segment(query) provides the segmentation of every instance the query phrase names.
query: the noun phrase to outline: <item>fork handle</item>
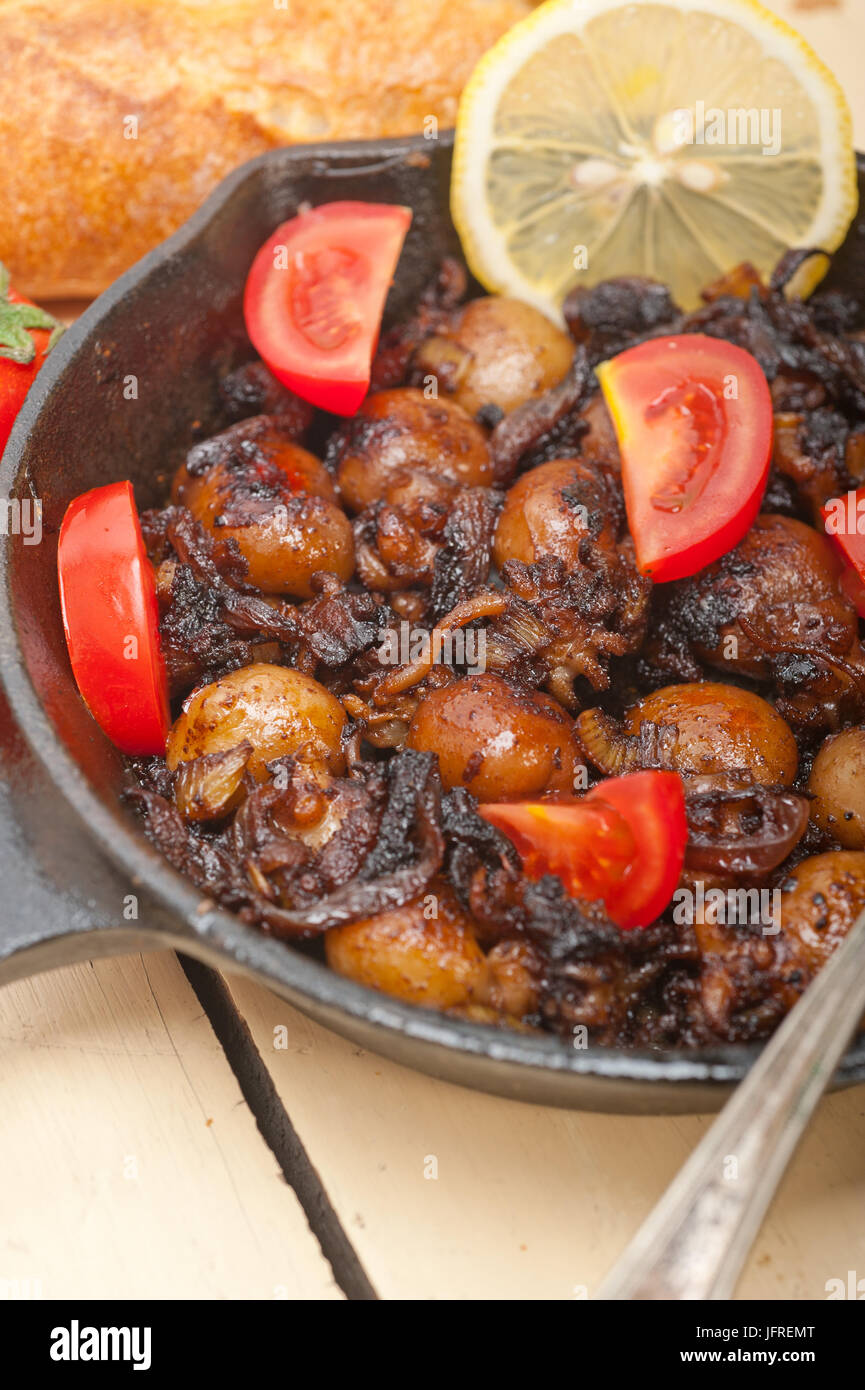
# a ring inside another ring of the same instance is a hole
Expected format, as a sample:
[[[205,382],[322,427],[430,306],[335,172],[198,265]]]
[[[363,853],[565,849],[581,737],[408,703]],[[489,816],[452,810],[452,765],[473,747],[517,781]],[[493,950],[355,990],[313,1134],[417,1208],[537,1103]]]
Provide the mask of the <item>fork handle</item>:
[[[865,1009],[865,911],[792,1010],[607,1277],[595,1297],[608,1300],[728,1300],[784,1170]]]

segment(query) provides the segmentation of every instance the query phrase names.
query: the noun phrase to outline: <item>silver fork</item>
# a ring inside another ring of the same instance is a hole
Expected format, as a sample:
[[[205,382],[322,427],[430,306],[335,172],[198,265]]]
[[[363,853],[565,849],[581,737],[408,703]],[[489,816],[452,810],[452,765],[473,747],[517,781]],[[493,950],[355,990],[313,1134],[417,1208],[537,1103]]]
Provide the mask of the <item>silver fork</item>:
[[[595,1297],[608,1300],[723,1300],[731,1297],[743,1265],[788,1162],[865,1009],[865,911],[792,1010],[606,1278]]]

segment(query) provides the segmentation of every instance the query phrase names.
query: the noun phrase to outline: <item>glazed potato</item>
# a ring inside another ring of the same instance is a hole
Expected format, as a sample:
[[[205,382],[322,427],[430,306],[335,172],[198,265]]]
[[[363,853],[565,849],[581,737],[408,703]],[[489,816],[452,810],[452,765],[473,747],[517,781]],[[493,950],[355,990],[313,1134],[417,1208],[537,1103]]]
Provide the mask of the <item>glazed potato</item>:
[[[415,371],[436,376],[440,391],[451,396],[472,416],[486,405],[495,405],[506,413],[528,400],[540,395],[564,377],[573,360],[574,343],[538,310],[519,300],[493,296],[470,301],[460,312],[447,332],[428,338],[415,355]]]
[[[556,459],[540,465],[524,474],[509,490],[497,526],[494,543],[494,558],[499,569],[508,559],[516,559],[529,566],[546,554],[558,556],[570,571],[579,567],[579,545],[586,536],[593,536],[598,544],[611,551],[615,548],[616,537],[606,491],[594,472],[578,459]]]
[[[176,474],[171,499],[187,507],[206,528],[221,539],[234,538],[247,562],[251,581],[265,593],[305,598],[312,597],[311,578],[316,571],[328,571],[347,581],[354,569],[354,543],[351,525],[337,503],[335,488],[326,469],[314,455],[281,437],[275,425],[261,429],[262,417],[244,422],[208,443],[216,459],[206,471],[190,473],[185,463]]]
[[[212,449],[215,456],[213,469],[191,475],[185,462],[177,471],[172,484],[171,500],[194,509],[198,507],[209,517],[213,512],[216,491],[210,473],[217,470],[222,488],[230,488],[232,474],[243,475],[243,456],[233,452],[233,447],[247,440],[284,474],[285,479],[292,491],[301,491],[336,502],[337,493],[329,473],[317,457],[281,434],[277,425],[261,416],[249,421],[244,421],[206,443],[214,447],[224,441],[225,446],[222,450]],[[256,457],[253,449],[249,458]]]
[[[417,473],[427,475],[434,485],[440,480],[467,486],[488,486],[492,480],[493,466],[484,430],[456,403],[447,399],[429,399],[413,388],[399,388],[371,394],[361,407],[351,432],[351,442],[339,462],[337,477],[340,493],[346,505],[357,512],[384,498],[396,486],[408,484]]]
[[[472,923],[448,885],[434,880],[429,886],[428,893],[403,907],[326,932],[325,939],[326,958],[331,967],[343,976],[401,999],[441,1010],[473,1001],[487,984],[488,972],[486,960],[475,938]]]
[[[817,971],[847,933],[865,904],[865,853],[843,850],[810,857],[798,864],[783,887],[781,897],[781,929],[790,942],[796,956],[806,970]]]
[[[699,682],[665,687],[645,697],[627,711],[623,724],[627,734],[638,735],[643,722],[675,727],[677,731],[671,740],[672,766],[683,774],[696,776],[745,771],[757,783],[762,785],[789,784],[794,780],[798,761],[797,745],[789,726],[766,701],[751,692],[720,683]]]
[[[808,789],[814,796],[810,812],[813,821],[847,849],[860,851],[865,845],[865,727],[856,727],[827,738],[816,756],[808,783]]]
[[[171,770],[197,757],[230,749],[246,740],[253,746],[247,767],[258,780],[266,779],[266,763],[281,756],[299,754],[312,766],[337,775],[345,769],[340,737],[347,718],[339,701],[313,678],[289,668],[260,663],[239,669],[191,693],[170,732],[166,752],[167,767]]]
[[[437,753],[444,787],[466,786],[480,801],[497,801],[535,796],[545,791],[572,791],[580,755],[571,719],[555,701],[539,693],[517,690],[498,676],[490,673],[461,679],[428,695],[419,706],[410,727],[406,744],[414,749]]]
[[[856,613],[840,591],[838,582],[843,566],[827,537],[794,518],[780,515],[760,515],[739,545],[708,568],[678,585],[678,604],[698,633],[715,614],[730,620],[717,622],[717,640],[695,643],[696,654],[709,665],[757,678],[771,674],[771,656],[752,642],[737,623],[741,615],[757,632],[794,646],[826,650],[839,656],[849,652],[858,634]]]

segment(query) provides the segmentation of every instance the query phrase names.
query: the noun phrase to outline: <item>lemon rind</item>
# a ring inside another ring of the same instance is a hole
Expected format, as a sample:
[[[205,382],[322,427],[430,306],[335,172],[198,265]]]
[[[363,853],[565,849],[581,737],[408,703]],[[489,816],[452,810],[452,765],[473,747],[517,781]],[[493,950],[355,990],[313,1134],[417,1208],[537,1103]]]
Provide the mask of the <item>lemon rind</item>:
[[[487,209],[485,198],[471,197],[472,186],[483,188],[487,161],[492,147],[492,124],[501,94],[532,53],[559,34],[580,33],[590,20],[628,4],[628,0],[550,0],[507,32],[479,62],[463,91],[458,110],[451,190],[451,212],[472,274],[491,292],[517,295],[560,322],[559,307],[517,270]],[[685,13],[698,11],[740,24],[762,44],[764,52],[790,68],[805,90],[818,117],[818,139],[813,152],[824,171],[823,193],[811,223],[800,242],[832,252],[840,245],[858,207],[858,188],[851,113],[844,93],[836,78],[799,33],[756,0],[650,0]],[[798,275],[795,287],[798,293],[809,294],[826,272],[827,262],[816,257]]]

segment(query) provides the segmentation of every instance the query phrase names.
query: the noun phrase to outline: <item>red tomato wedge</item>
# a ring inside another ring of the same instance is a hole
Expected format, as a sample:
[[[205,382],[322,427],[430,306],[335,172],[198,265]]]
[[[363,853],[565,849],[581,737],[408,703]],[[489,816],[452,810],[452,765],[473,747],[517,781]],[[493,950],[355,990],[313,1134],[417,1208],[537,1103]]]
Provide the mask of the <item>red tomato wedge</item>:
[[[10,288],[8,272],[0,263],[0,455],[4,449],[16,417],[28,392],[50,349],[52,339],[63,330],[57,320]]]
[[[825,532],[845,567],[839,581],[841,589],[860,615],[865,617],[865,486],[825,502],[821,509]]]
[[[121,482],[92,490],[76,498],[67,508],[58,541],[58,570],[62,613],[70,659],[79,691],[95,720],[120,750],[131,755],[164,754],[170,722],[166,677],[159,644],[157,599],[153,571],[145,550],[131,483]]]
[[[579,799],[548,799],[536,802],[483,804],[478,812],[511,839],[521,857],[525,873],[535,880],[549,873],[559,877],[569,895],[588,901],[603,900],[610,919],[624,929],[646,927],[655,921],[670,901],[681,874],[688,832],[682,783],[676,772],[645,771],[608,779]]]
[[[839,587],[847,599],[855,608],[860,617],[865,618],[865,487],[836,498],[830,499],[821,509],[825,533],[832,543],[844,566],[839,579]]]
[[[354,415],[368,391],[372,358],[376,349],[385,301],[412,217],[409,207],[345,201],[327,204],[302,213],[279,226],[256,255],[245,286],[244,311],[249,338],[273,374],[301,397],[335,414]]]
[[[764,372],[751,354],[730,343],[698,334],[651,339],[596,367],[618,439],[627,514],[639,569],[660,583],[692,575],[729,551],[742,539],[758,513],[768,476],[773,436],[772,400]]]

